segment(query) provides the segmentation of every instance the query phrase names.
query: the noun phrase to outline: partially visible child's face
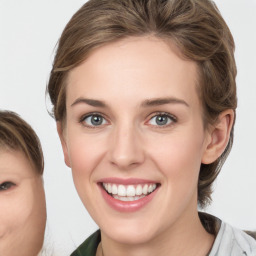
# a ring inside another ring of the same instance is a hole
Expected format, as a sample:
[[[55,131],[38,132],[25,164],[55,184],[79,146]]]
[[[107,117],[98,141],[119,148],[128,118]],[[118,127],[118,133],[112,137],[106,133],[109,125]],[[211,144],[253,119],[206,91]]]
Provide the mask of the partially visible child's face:
[[[9,256],[34,256],[38,254],[42,246],[44,236],[46,217],[45,197],[42,178],[33,168],[28,160],[23,153],[17,150],[12,151],[8,150],[0,149],[0,255]]]

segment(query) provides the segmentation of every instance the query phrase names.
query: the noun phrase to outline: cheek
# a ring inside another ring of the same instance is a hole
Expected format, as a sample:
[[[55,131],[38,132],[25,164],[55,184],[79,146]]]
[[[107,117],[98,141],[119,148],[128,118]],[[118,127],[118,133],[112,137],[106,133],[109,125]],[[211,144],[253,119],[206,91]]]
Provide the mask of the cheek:
[[[161,139],[163,140],[158,140],[158,146],[152,147],[148,147],[153,149],[149,154],[153,157],[151,157],[162,173],[170,187],[176,191],[183,191],[185,194],[189,187],[191,190],[195,190],[197,187],[198,176],[200,168],[203,149],[203,136],[196,137],[192,135],[187,134],[187,137],[185,133],[181,136],[172,136]]]
[[[72,172],[74,177],[86,176],[90,176],[90,175],[99,162],[103,155],[104,149],[103,140],[97,139],[97,137],[92,135],[90,136],[87,135],[73,136],[76,133],[71,133],[71,135],[68,140],[69,144],[68,145],[69,158],[70,158]]]
[[[83,202],[84,200],[83,195],[90,194],[94,180],[94,171],[98,165],[101,161],[105,154],[105,148],[104,143],[105,140],[101,139],[97,139],[97,136],[93,136],[83,135],[79,134],[79,136],[72,136],[77,133],[72,133],[68,140],[69,143],[68,146],[69,157],[71,165],[73,180],[78,193]]]
[[[165,223],[171,223],[185,212],[190,212],[197,207],[197,189],[198,177],[201,161],[201,156],[203,148],[203,141],[200,137],[196,139],[192,136],[186,136],[184,132],[182,136],[172,136],[161,139],[163,140],[158,140],[158,147],[150,147],[153,149],[149,153],[155,165],[162,174],[163,180],[162,193],[164,196],[161,202],[161,209],[159,209],[159,216],[164,216]],[[165,228],[166,224],[162,227]]]
[[[33,184],[27,184],[21,189],[17,193],[9,194],[2,206],[2,201],[0,197],[0,203],[4,210],[0,214],[2,231],[0,231],[3,235],[0,239],[0,255],[15,255],[19,251],[20,255],[37,255],[42,247],[43,243],[46,220],[46,211],[44,191],[43,189],[42,182]],[[4,206],[8,205],[8,207]]]
[[[44,192],[42,185],[38,184],[37,185],[25,184],[24,183],[23,187],[11,194],[10,194],[4,198],[0,198],[1,210],[0,217],[1,221],[0,236],[5,235],[10,236],[10,239],[19,235],[20,234],[25,238],[33,235],[33,230],[35,230],[42,233],[44,230],[46,219],[46,212]]]
[[[31,211],[32,211],[31,196],[26,193],[25,194],[22,190],[17,193],[16,192],[8,195],[4,197],[0,198],[1,210],[0,219],[1,217],[0,237],[2,234],[2,236],[14,234],[19,230],[24,227],[25,223],[28,221]]]
[[[30,205],[31,203],[30,211],[27,211],[27,215],[28,217],[24,226],[26,236],[25,241],[23,241],[27,248],[31,248],[35,253],[35,255],[37,254],[42,247],[44,236],[46,221],[46,209],[44,189],[43,186],[41,178],[40,180],[35,181],[31,187],[33,189],[30,191],[31,195],[32,195]],[[24,234],[24,231],[22,231],[22,234]]]

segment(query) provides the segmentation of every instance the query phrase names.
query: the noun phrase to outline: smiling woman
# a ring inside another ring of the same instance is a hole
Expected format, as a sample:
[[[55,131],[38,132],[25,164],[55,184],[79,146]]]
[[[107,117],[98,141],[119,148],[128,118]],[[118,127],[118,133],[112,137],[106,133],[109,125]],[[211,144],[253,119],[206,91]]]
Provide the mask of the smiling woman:
[[[170,1],[146,0],[110,0],[106,1],[90,0],[71,18],[60,39],[49,81],[48,90],[53,106],[53,111],[62,145],[66,164],[71,168],[76,189],[84,205],[100,229],[82,244],[72,255],[102,255],[106,256],[135,255],[198,255],[233,255],[255,255],[256,243],[251,237],[210,215],[198,213],[197,206],[205,207],[210,201],[212,184],[216,178],[232,146],[236,104],[236,67],[234,59],[234,44],[232,35],[213,2],[204,0],[174,0]]]
[[[31,127],[15,113],[6,111],[0,111],[0,204],[1,208],[0,213],[0,255],[7,256],[37,256],[43,245],[46,217],[45,197],[44,192],[42,176],[44,164],[43,160],[43,156],[39,139]]]

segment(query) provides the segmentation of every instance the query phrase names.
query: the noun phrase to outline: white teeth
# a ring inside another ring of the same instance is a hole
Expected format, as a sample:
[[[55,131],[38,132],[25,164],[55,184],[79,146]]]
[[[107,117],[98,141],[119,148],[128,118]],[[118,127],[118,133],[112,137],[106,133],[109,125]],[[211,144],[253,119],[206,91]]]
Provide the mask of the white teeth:
[[[142,186],[140,185],[139,184],[136,188],[136,195],[140,196],[141,194],[142,196]]]
[[[122,201],[132,201],[140,199],[142,197],[151,193],[156,189],[157,185],[155,184],[148,184],[128,185],[124,185],[120,184],[120,185],[108,183],[103,183],[103,186],[106,191],[110,194],[112,194],[113,197]]]
[[[117,185],[113,184],[112,187],[112,194],[115,195],[118,193]]]
[[[126,195],[129,196],[135,196],[136,190],[135,192],[135,187],[131,185],[130,184],[127,188]]]
[[[143,187],[142,191],[145,196],[148,192],[148,185],[146,183]]]
[[[118,188],[118,195],[121,196],[126,196],[126,189],[124,185],[119,185]]]
[[[107,188],[108,193],[111,193],[112,191],[112,187],[110,183],[109,185],[108,183]]]
[[[140,199],[144,197],[145,197],[145,195],[132,197],[126,197],[115,195],[113,195],[114,198],[121,201],[135,201]]]

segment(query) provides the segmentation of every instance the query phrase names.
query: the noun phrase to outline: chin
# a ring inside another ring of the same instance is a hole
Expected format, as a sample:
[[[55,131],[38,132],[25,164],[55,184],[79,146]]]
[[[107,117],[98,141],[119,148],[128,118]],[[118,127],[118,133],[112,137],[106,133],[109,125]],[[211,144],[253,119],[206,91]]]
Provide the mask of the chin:
[[[114,225],[102,225],[101,231],[108,237],[112,240],[122,244],[132,244],[130,245],[141,244],[146,243],[153,239],[157,233],[154,229],[147,224],[149,224],[148,222],[143,224],[139,223],[135,221],[128,221],[124,220],[123,219],[122,224],[115,223]]]

